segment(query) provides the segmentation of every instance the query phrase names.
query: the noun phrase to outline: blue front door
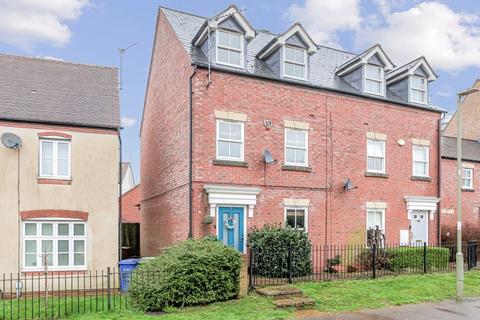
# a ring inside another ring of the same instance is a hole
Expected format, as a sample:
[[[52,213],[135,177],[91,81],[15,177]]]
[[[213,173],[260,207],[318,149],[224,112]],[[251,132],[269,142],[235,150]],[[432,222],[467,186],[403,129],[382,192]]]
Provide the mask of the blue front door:
[[[243,252],[244,248],[244,208],[240,207],[219,207],[218,212],[219,217],[218,220],[218,235],[219,239],[226,245],[236,248],[238,251]]]

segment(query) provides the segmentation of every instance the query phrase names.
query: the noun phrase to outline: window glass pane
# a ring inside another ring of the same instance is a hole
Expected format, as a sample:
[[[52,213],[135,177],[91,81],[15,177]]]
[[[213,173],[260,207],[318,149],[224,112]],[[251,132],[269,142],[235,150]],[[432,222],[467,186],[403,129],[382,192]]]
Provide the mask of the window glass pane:
[[[232,34],[231,32],[230,37],[230,45],[228,45],[232,48],[239,49],[240,51],[241,47],[241,39],[239,34]]]
[[[69,234],[69,224],[65,224],[61,223],[62,224],[58,224],[58,235],[61,236],[68,236]]]
[[[384,143],[385,142],[380,141],[368,140],[368,146],[367,144],[368,150],[368,155],[371,156],[379,157],[383,157],[384,147],[383,149]]]
[[[413,163],[414,167],[414,174],[417,175],[427,175],[427,164],[423,162],[415,162]]]
[[[84,236],[85,234],[85,225],[83,224],[74,224],[74,236]]]
[[[230,59],[229,63],[235,65],[240,65],[241,61],[241,52],[234,51],[230,51]]]
[[[295,163],[295,149],[290,148],[286,148],[286,160],[284,161],[291,163]]]
[[[305,132],[302,132],[298,131],[296,132],[295,133],[295,145],[298,147],[305,147],[305,140],[306,135]]]
[[[218,34],[219,38],[218,39],[218,44],[222,46],[228,47],[229,45],[229,34],[227,32],[219,31]]]
[[[53,236],[53,224],[51,223],[42,223],[42,236]]]
[[[301,164],[305,164],[306,162],[305,155],[306,157],[306,150],[300,149],[296,149],[295,152],[295,156],[296,160],[295,163]]]
[[[58,252],[61,253],[68,253],[69,251],[69,240],[58,240]]]
[[[58,143],[58,149],[57,170],[57,174],[60,176],[67,176],[68,174],[69,151],[69,147],[68,143]]]
[[[25,254],[25,266],[28,267],[36,267],[37,265],[37,258],[36,254]]]
[[[228,55],[229,51],[227,49],[219,48],[218,49],[218,55],[217,59],[219,62],[228,63],[229,63],[229,60]]]
[[[47,259],[47,263],[49,266],[53,265],[53,240],[42,240],[42,252],[41,250],[42,258],[42,265],[45,258]]]
[[[25,253],[31,253],[36,254],[37,248],[36,240],[25,240]]]
[[[377,80],[378,81],[382,81],[381,74],[381,68],[376,66],[370,65],[366,65],[366,77],[369,79]]]
[[[427,161],[427,148],[418,147],[414,147],[413,150],[413,157],[415,161]]]
[[[82,253],[75,253],[74,256],[74,265],[77,266],[81,266],[85,265],[85,255]]]
[[[24,247],[25,253],[25,266],[30,267],[37,266],[37,241],[35,240],[26,240],[25,243],[25,249]]]
[[[228,142],[220,141],[218,143],[218,155],[222,157],[228,157],[229,155],[229,144]]]
[[[67,253],[59,253],[57,259],[58,257],[58,266],[68,266],[69,264],[69,254]]]
[[[83,253],[85,251],[84,240],[74,240],[74,252],[77,253]]]
[[[295,49],[295,58],[294,60],[299,63],[304,64],[304,50],[300,49]]]
[[[233,140],[237,140],[241,141],[241,125],[239,124],[232,124],[230,125],[231,133],[231,139]]]
[[[285,59],[288,60],[293,61],[294,59],[294,49],[289,47],[285,47]]]
[[[284,69],[285,75],[291,76],[294,76],[293,66],[295,66],[291,63],[285,62],[285,71]]]
[[[377,93],[381,93],[381,83],[376,81],[370,80],[366,80],[366,90],[369,92]]]
[[[286,224],[291,227],[294,228],[296,227],[295,216],[295,210],[291,209],[287,209]]]
[[[243,144],[235,142],[231,142],[230,145],[230,157],[237,158],[241,158],[241,145]]]
[[[42,141],[41,144],[42,151],[41,168],[41,174],[44,175],[52,175],[54,174],[53,169],[53,142],[47,141]]]
[[[296,210],[296,227],[300,229],[304,229],[305,227],[305,211],[303,210]]]
[[[287,146],[295,146],[295,142],[296,138],[295,136],[295,132],[290,130],[287,130],[286,133],[287,142]]]
[[[300,78],[304,78],[304,66],[302,65],[294,65],[294,76]]]
[[[36,227],[37,229],[37,224],[35,223],[25,223],[25,235],[28,236],[36,236],[37,232]]]
[[[222,139],[230,139],[230,125],[227,123],[223,122],[219,122],[219,138]]]

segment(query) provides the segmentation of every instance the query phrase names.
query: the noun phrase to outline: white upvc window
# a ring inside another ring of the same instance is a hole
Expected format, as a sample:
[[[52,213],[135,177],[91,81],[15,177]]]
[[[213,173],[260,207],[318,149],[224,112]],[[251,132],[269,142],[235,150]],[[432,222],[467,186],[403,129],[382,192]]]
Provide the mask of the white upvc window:
[[[70,178],[70,140],[40,139],[39,154],[39,177],[58,178],[66,179]]]
[[[385,141],[371,139],[367,139],[367,171],[375,173],[386,173],[385,158]]]
[[[283,64],[284,76],[287,77],[296,79],[305,80],[307,72],[307,53],[305,49],[291,46],[284,46],[284,59]]]
[[[217,63],[237,67],[243,67],[243,57],[244,53],[243,47],[244,47],[243,43],[244,39],[242,34],[224,30],[217,30],[217,36],[216,57]]]
[[[369,64],[365,64],[365,77],[364,81],[365,92],[377,95],[384,95],[384,86],[385,88],[384,79],[384,70],[382,67]]]
[[[423,104],[427,104],[427,79],[423,77],[415,76],[411,76],[410,79],[410,98],[411,102],[419,103]]]
[[[286,128],[285,131],[285,165],[302,166],[308,167],[308,131]]]
[[[239,122],[223,120],[217,120],[217,130],[216,128],[217,136],[217,144],[216,142],[217,149],[217,153],[216,158],[220,160],[244,161],[244,122]]]
[[[302,230],[306,232],[308,231],[308,208],[304,207],[285,207],[285,221],[286,225],[296,229]]]
[[[462,188],[467,189],[473,189],[473,176],[474,170],[471,168],[462,168]]]
[[[423,146],[413,145],[412,155],[413,171],[413,176],[422,177],[429,177],[429,147],[427,146]]]
[[[87,268],[86,253],[87,243],[86,226],[86,222],[67,220],[62,221],[46,220],[31,220],[22,222],[23,270],[44,270],[44,261],[47,261],[49,270],[83,270]]]
[[[367,207],[367,230],[372,229],[376,230],[377,226],[380,230],[385,231],[385,209],[368,209]]]

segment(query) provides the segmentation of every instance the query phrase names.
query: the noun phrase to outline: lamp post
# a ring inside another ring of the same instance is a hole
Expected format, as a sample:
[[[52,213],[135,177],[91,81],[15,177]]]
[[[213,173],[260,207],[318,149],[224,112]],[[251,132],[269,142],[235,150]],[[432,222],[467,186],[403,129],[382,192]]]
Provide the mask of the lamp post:
[[[464,290],[464,261],[462,249],[462,125],[461,108],[462,98],[480,90],[476,89],[468,89],[457,93],[457,242],[456,265],[456,295],[457,301],[463,300]]]

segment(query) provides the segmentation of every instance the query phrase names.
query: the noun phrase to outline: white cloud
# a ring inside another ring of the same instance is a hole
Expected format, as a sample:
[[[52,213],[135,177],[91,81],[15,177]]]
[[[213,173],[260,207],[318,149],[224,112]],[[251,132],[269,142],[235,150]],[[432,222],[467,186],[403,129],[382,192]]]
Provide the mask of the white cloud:
[[[136,119],[132,117],[122,116],[121,119],[121,126],[125,128],[131,127],[136,124]]]
[[[411,8],[401,11],[395,11],[384,1],[379,1],[379,10],[382,14],[385,22],[383,26],[365,24],[357,31],[356,48],[364,48],[374,43],[380,43],[397,64],[404,63],[424,54],[436,70],[453,71],[459,71],[470,66],[480,67],[480,17],[469,13],[455,12],[444,4],[437,2],[423,2]]]
[[[43,43],[59,47],[65,45],[71,39],[71,32],[66,22],[71,21],[77,18],[81,15],[83,9],[90,4],[90,0],[0,0],[0,41],[20,48],[26,50],[31,50],[36,44]]]
[[[306,0],[303,5],[294,4],[289,7],[287,15],[291,21],[300,21],[315,41],[320,44],[329,45],[339,47],[336,35],[336,31],[340,31],[356,29],[360,25],[359,0]]]

